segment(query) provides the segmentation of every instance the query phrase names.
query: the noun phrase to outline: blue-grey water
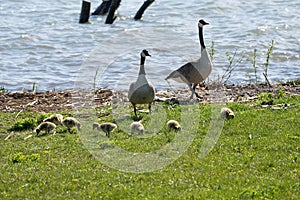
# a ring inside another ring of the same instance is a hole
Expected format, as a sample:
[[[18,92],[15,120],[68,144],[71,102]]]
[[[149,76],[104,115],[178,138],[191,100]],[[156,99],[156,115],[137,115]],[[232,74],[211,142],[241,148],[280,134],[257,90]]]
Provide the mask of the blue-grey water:
[[[228,65],[228,61],[225,54],[229,51],[231,55],[236,52],[235,61],[242,58],[229,79],[229,83],[241,84],[253,82],[255,78],[252,65],[248,58],[252,58],[254,49],[257,49],[257,64],[258,68],[257,77],[259,81],[264,81],[261,67],[265,63],[267,49],[273,39],[275,44],[268,68],[268,76],[271,82],[292,80],[300,78],[300,1],[266,0],[237,1],[229,0],[192,0],[188,1],[174,0],[156,0],[146,12],[142,21],[134,21],[133,17],[135,13],[142,4],[144,0],[127,0],[122,2],[118,10],[118,17],[113,25],[104,25],[105,17],[90,17],[91,24],[78,24],[81,5],[81,0],[56,1],[34,0],[10,0],[0,2],[0,87],[10,91],[18,91],[24,88],[30,90],[34,82],[40,92],[54,89],[58,90],[77,87],[92,87],[94,83],[99,87],[107,87],[113,89],[126,89],[137,76],[139,65],[139,54],[142,49],[147,48],[152,56],[146,60],[146,70],[149,78],[157,88],[165,88],[170,86],[163,80],[170,72],[189,60],[199,57],[199,47],[197,21],[202,18],[211,24],[204,28],[204,36],[206,45],[209,50],[213,40],[215,53],[213,62],[214,67],[209,80],[216,80],[224,74]],[[91,12],[99,5],[100,1],[92,1]]]

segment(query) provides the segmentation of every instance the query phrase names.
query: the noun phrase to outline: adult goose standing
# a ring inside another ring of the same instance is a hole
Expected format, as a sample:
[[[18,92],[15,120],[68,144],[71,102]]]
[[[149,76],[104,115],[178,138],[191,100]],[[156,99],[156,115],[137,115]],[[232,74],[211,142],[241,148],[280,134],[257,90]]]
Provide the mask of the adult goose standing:
[[[137,118],[136,108],[136,104],[148,104],[149,106],[149,113],[151,113],[151,103],[153,102],[155,94],[155,90],[153,85],[147,80],[144,66],[145,62],[146,56],[151,56],[148,52],[148,51],[144,49],[141,53],[140,56],[141,57],[140,62],[140,67],[138,77],[136,81],[136,82],[131,83],[128,94],[129,101],[130,101],[134,108],[134,113]]]
[[[195,91],[196,86],[207,78],[211,72],[212,68],[212,64],[205,46],[203,36],[203,28],[204,26],[209,24],[202,19],[198,21],[199,37],[201,49],[201,56],[199,59],[189,62],[182,66],[178,69],[170,73],[165,79],[165,80],[172,79],[178,82],[180,82],[187,83],[192,92],[191,98],[192,100],[194,93],[199,99],[200,97]]]

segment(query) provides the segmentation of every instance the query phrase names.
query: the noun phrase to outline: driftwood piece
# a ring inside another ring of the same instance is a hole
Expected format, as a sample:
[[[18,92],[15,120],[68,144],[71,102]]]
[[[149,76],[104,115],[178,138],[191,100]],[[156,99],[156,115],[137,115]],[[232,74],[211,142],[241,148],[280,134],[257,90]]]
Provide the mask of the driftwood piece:
[[[116,19],[115,12],[118,8],[121,2],[121,0],[112,0],[109,10],[108,15],[106,19],[105,24],[113,24],[113,23],[115,20]]]
[[[145,11],[155,0],[146,0],[137,12],[134,18],[134,20],[140,20],[142,18],[143,14]]]
[[[4,140],[6,141],[9,140],[13,135],[14,137],[14,132],[10,133]]]
[[[91,3],[86,1],[82,1],[82,5],[81,12],[80,16],[79,23],[85,23],[89,22],[90,12]]]
[[[23,112],[23,109],[19,111],[15,117],[15,119],[17,119],[19,115]]]
[[[23,139],[26,140],[30,138],[34,136],[31,134],[27,136]]]
[[[112,2],[112,0],[102,0],[102,2],[92,14],[93,15],[106,15],[108,13],[110,6]]]

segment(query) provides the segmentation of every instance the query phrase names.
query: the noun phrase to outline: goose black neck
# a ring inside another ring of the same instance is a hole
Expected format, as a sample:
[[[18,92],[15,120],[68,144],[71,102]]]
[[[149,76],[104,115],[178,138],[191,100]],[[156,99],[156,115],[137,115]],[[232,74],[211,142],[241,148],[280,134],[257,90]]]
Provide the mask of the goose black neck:
[[[200,44],[203,50],[204,49],[206,48],[204,43],[203,34],[203,27],[200,27],[199,25],[199,36]]]
[[[145,62],[145,57],[143,56],[141,56],[140,65],[140,69],[139,74],[145,74],[145,70],[144,66]]]

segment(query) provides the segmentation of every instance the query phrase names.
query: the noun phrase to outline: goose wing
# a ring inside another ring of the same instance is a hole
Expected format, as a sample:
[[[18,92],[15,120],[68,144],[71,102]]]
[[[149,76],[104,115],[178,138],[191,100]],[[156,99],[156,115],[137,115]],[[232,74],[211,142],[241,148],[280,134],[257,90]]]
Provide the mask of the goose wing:
[[[128,95],[129,100],[132,95],[134,91],[135,86],[134,88],[135,82],[131,83],[129,88]]]
[[[212,70],[212,64],[210,58],[206,49],[206,48],[202,50],[201,57],[196,62],[192,62],[192,64],[197,70],[203,79],[203,80],[207,78],[210,74]]]
[[[211,72],[212,68],[212,64],[210,60],[206,49],[205,48],[202,52],[202,53],[200,58],[194,61],[189,62],[185,64],[178,69],[170,73],[165,79],[165,80],[172,79],[178,82],[187,83],[198,83],[202,81],[208,77]]]
[[[191,62],[189,62],[182,66],[178,69],[170,73],[165,79],[165,80],[172,79],[176,81],[177,82],[185,83],[189,83],[191,79],[192,74],[193,72],[191,71],[195,71],[195,69]]]
[[[145,75],[139,75],[139,76],[136,82],[132,83],[130,86],[128,94],[129,101],[135,104],[143,104],[152,102],[155,96],[155,90],[153,85],[146,79]]]

